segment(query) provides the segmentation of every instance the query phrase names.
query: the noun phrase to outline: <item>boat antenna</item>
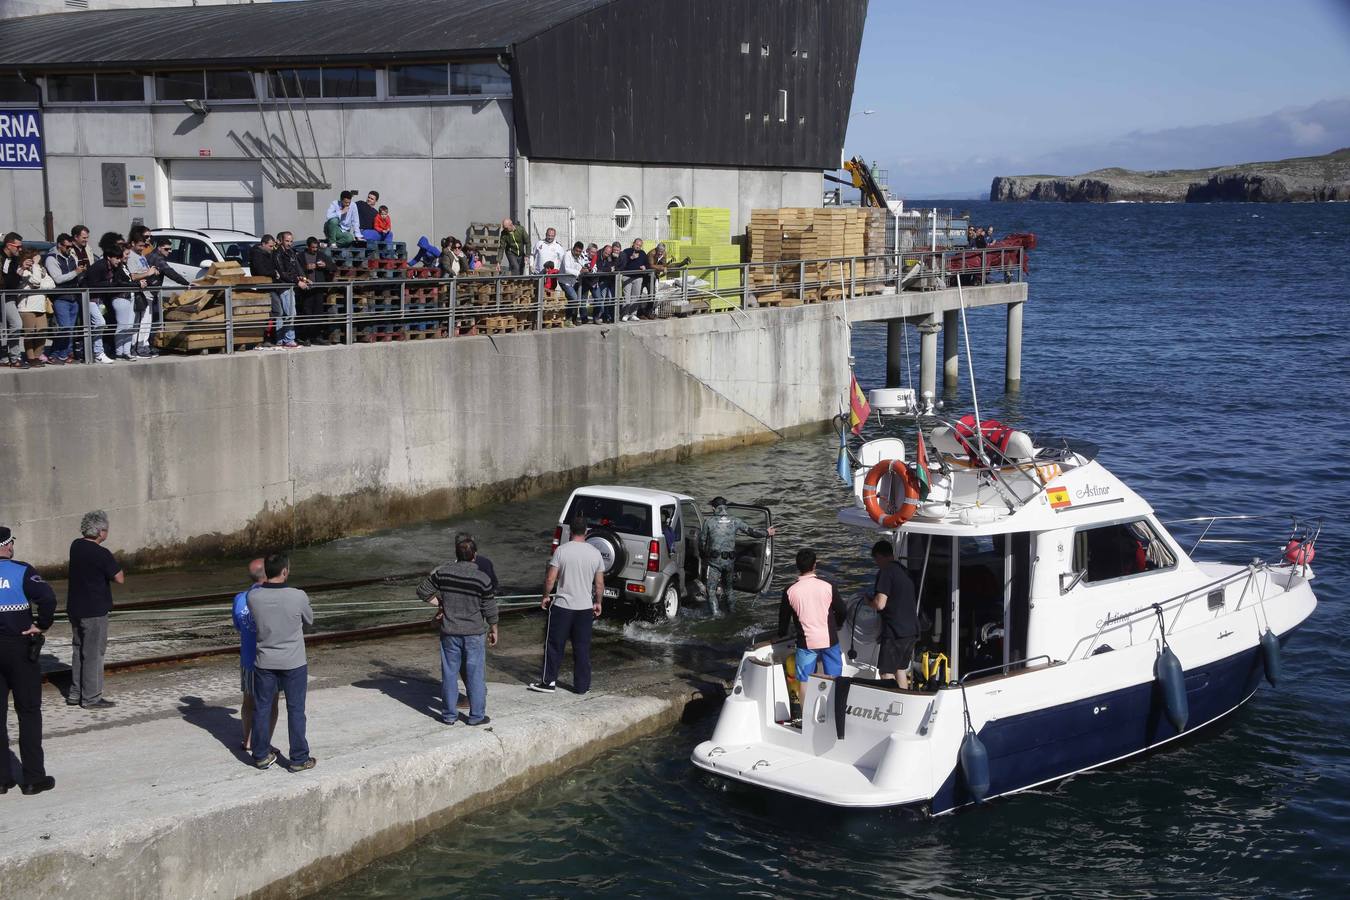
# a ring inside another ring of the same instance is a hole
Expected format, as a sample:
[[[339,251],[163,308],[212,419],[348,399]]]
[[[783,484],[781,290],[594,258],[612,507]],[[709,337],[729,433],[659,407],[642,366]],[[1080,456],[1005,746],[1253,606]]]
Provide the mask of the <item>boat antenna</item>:
[[[984,445],[982,423],[974,374],[973,359],[967,324],[967,320],[962,285],[962,272],[957,272],[957,279],[958,296],[965,354],[967,362],[968,376],[971,387],[975,419],[975,429],[981,459],[988,464],[988,459]]]

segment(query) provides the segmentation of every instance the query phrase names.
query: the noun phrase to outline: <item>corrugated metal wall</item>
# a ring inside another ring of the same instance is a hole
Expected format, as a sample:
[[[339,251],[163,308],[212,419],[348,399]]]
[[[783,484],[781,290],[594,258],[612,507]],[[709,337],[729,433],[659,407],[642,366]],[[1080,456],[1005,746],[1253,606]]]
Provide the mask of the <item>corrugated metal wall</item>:
[[[604,9],[576,17],[518,45],[515,53],[517,123],[522,151],[531,158],[781,168],[837,169],[848,117],[868,0],[620,0]],[[785,122],[779,91],[787,91]]]

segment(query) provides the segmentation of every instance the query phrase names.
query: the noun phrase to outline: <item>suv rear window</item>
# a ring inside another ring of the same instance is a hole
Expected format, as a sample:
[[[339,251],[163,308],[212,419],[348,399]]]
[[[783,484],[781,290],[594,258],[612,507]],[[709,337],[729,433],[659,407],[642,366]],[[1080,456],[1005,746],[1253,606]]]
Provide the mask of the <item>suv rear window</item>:
[[[651,507],[647,504],[610,498],[581,495],[576,495],[563,520],[569,520],[577,509],[585,516],[588,527],[604,526],[613,528],[624,533],[648,536],[652,534]]]

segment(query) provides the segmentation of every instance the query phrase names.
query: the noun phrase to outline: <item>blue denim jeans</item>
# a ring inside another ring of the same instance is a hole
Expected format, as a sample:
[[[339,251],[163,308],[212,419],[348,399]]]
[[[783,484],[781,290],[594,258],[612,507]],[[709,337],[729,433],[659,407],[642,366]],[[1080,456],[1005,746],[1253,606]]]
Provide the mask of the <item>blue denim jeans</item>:
[[[66,359],[70,358],[72,351],[74,330],[78,322],[79,298],[55,298],[53,304],[57,332],[52,341],[52,356],[57,358]]]
[[[252,734],[257,735],[270,735],[270,713],[279,689],[285,695],[289,741],[289,760],[292,765],[303,763],[309,758],[309,746],[306,739],[306,721],[305,706],[307,687],[307,665],[287,670],[255,668],[253,686],[254,706]],[[266,740],[254,740],[252,752],[254,761],[260,763],[271,751]]]
[[[295,339],[295,308],[296,296],[293,288],[273,292],[272,303],[272,313],[274,320],[274,330],[277,343],[293,343]]]
[[[486,635],[452,635],[442,634],[440,638],[442,671],[443,721],[447,724],[452,724],[457,720],[458,680],[462,659],[464,663],[467,693],[470,705],[468,720],[470,724],[477,724],[485,718],[486,695],[485,666]]]

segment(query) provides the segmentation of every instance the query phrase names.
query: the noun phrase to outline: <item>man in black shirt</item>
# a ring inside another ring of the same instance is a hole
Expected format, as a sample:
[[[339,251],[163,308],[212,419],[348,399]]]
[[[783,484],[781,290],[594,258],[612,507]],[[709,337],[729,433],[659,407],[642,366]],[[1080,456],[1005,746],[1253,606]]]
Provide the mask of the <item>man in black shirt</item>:
[[[917,603],[913,582],[904,568],[895,560],[893,546],[885,539],[876,542],[872,549],[872,556],[878,570],[871,604],[881,615],[881,633],[877,667],[882,678],[893,677],[901,689],[909,688],[909,671],[918,634]]]
[[[67,611],[72,631],[72,681],[67,703],[89,709],[108,709],[116,704],[103,698],[103,663],[108,633],[108,617],[113,605],[110,583],[124,584],[124,574],[110,551],[102,546],[108,537],[109,521],[105,512],[99,510],[84,514],[81,523],[81,535],[70,547]]]
[[[55,610],[55,595],[51,588],[31,566],[13,559],[14,538],[10,528],[0,526],[0,795],[16,785],[11,779],[7,709],[9,694],[13,694],[18,723],[19,745],[23,777],[21,789],[26,796],[53,789],[56,780],[46,774],[41,738],[41,673],[38,661],[43,633],[52,626]]]

